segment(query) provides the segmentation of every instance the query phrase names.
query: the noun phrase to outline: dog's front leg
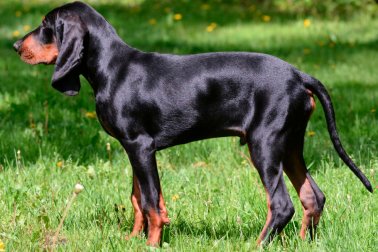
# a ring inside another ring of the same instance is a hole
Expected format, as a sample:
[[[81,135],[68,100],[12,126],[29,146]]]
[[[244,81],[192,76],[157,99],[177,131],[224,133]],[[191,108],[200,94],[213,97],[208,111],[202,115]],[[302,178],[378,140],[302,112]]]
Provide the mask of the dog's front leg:
[[[131,201],[134,211],[134,223],[132,231],[126,238],[128,240],[134,237],[139,235],[143,230],[147,233],[147,219],[144,213],[143,212],[141,204],[141,195],[140,186],[137,178],[135,174],[133,172],[133,184],[131,197]]]
[[[135,213],[135,221],[133,230],[130,236],[134,236],[141,232],[144,228],[148,228],[148,237],[147,244],[153,246],[158,246],[160,242],[162,230],[163,226],[169,223],[167,212],[162,195],[156,162],[155,153],[156,151],[153,139],[147,136],[142,135],[133,140],[121,141],[128,154],[133,170],[133,192],[131,198]]]

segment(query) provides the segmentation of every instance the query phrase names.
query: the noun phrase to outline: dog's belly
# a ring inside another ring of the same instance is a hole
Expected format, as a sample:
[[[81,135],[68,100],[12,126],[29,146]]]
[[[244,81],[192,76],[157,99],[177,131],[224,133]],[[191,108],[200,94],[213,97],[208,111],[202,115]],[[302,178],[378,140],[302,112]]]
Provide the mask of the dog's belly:
[[[184,131],[180,132],[176,135],[168,134],[164,134],[160,135],[155,138],[155,145],[158,150],[181,144],[183,144],[195,141],[213,138],[231,136],[236,136],[240,137],[240,143],[245,145],[245,134],[246,134],[245,130],[239,127],[235,127],[225,128],[210,130],[208,128],[194,127]]]

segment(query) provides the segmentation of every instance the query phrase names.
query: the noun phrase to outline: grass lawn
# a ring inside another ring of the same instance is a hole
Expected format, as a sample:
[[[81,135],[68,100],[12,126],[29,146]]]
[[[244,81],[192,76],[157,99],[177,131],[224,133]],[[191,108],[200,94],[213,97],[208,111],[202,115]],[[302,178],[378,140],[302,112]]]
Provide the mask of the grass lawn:
[[[80,182],[86,187],[73,204],[61,232],[59,251],[145,251],[146,237],[126,241],[122,238],[131,231],[133,214],[130,201],[132,170],[126,155],[118,142],[105,133],[97,121],[94,111],[94,99],[91,89],[83,78],[81,95],[73,98],[64,96],[51,88],[50,83],[53,67],[25,65],[11,47],[15,40],[39,24],[43,15],[64,1],[32,0],[22,4],[18,1],[0,1],[0,239],[5,245],[5,251],[27,251],[42,250],[49,236],[56,228],[75,183]],[[262,11],[252,6],[232,5],[213,0],[208,5],[197,1],[184,1],[180,3],[165,1],[124,0],[119,2],[92,0],[94,7],[105,16],[127,43],[142,50],[181,54],[214,51],[256,51],[276,55],[322,81],[327,87],[333,100],[339,132],[345,148],[377,190],[378,170],[378,19],[363,14],[344,19],[331,19],[286,16]],[[159,152],[157,156],[161,181],[172,225],[164,229],[162,251],[249,251],[255,249],[255,242],[264,224],[267,210],[264,189],[255,169],[248,164],[246,147],[240,147],[238,138],[219,138],[175,147]],[[337,156],[330,141],[320,102],[309,123],[305,147],[305,159],[312,175],[327,197],[324,213],[319,226],[317,239],[313,242],[301,241],[298,236],[302,215],[299,199],[288,180],[287,184],[297,211],[292,220],[279,237],[266,247],[266,251],[378,251],[378,210],[377,193],[370,194]],[[107,151],[107,142],[112,150]]]

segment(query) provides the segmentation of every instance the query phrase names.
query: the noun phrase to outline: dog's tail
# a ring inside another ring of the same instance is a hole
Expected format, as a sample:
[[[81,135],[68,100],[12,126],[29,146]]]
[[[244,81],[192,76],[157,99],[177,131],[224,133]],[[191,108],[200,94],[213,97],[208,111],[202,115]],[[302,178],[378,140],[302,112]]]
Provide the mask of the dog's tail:
[[[332,142],[339,156],[344,162],[360,180],[364,185],[368,191],[373,192],[372,186],[368,179],[362,172],[355,164],[348,155],[344,149],[342,145],[336,128],[335,115],[331,99],[327,91],[322,83],[314,78],[308,76],[304,76],[304,86],[315,94],[318,98],[323,108],[327,124],[329,134]]]

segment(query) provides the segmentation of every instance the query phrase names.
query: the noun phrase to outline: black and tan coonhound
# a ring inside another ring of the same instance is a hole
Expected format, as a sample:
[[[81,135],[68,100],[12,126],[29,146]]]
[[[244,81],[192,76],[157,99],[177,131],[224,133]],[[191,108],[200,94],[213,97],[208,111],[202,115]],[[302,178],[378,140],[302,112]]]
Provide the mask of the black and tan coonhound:
[[[41,25],[14,44],[15,49],[27,64],[56,64],[51,86],[67,95],[77,95],[80,89],[79,74],[87,79],[94,91],[98,118],[105,131],[118,140],[126,150],[133,169],[133,186],[131,199],[135,214],[135,224],[129,237],[135,236],[144,230],[148,233],[148,245],[159,245],[162,229],[169,221],[161,189],[155,156],[156,151],[172,146],[202,139],[226,136],[239,136],[241,145],[248,144],[251,159],[259,174],[267,193],[268,211],[266,223],[258,239],[258,244],[270,240],[285,227],[294,214],[294,208],[283,179],[283,171],[287,174],[299,195],[304,211],[300,235],[304,240],[307,229],[313,230],[318,223],[325,203],[325,197],[308,172],[303,157],[304,135],[309,118],[315,107],[313,93],[317,96],[323,108],[331,140],[339,156],[371,193],[372,185],[343,149],[336,128],[333,106],[325,87],[316,79],[298,70],[291,65],[273,56],[258,53],[232,52],[209,53],[190,55],[176,55],[142,52],[125,44],[110,24],[90,6],[80,2],[74,2],[55,9],[46,15]]]

